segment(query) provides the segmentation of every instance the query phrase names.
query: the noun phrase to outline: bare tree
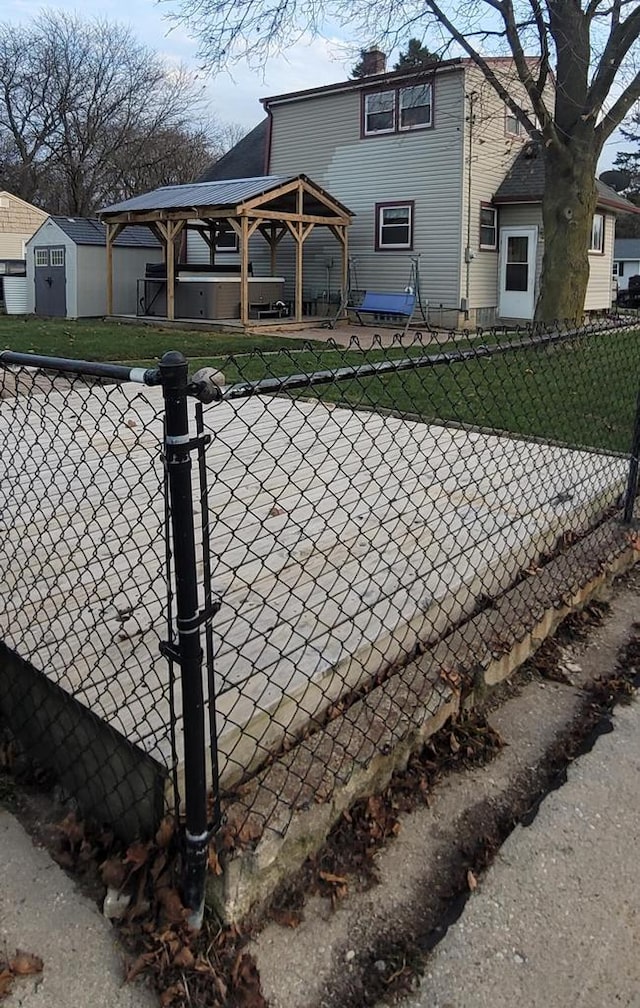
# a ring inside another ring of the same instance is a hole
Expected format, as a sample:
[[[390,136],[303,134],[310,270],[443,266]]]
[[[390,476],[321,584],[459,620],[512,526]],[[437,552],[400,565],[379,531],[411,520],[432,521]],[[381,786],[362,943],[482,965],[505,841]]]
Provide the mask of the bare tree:
[[[216,144],[214,127],[211,141],[198,122],[201,109],[201,94],[184,68],[171,68],[136,40],[129,29],[102,19],[85,20],[62,12],[45,11],[27,26],[0,25],[0,185],[51,211],[83,216],[112,201],[161,184],[192,181],[216,156],[221,141]]]
[[[449,0],[421,0],[380,4],[373,0],[322,3],[318,0],[282,0],[274,6],[262,0],[166,0],[173,5],[173,16],[184,21],[201,42],[201,55],[213,69],[242,53],[257,63],[304,31],[320,33],[324,19],[330,16],[356,27],[361,37],[374,35],[390,49],[417,31],[432,38],[438,31],[449,43],[451,53],[468,56],[513,113],[539,142],[546,172],[543,212],[545,243],[541,293],[536,310],[538,319],[577,318],[582,315],[589,270],[588,259],[589,239],[597,196],[594,174],[603,145],[640,97],[640,73],[637,66],[640,6],[637,0],[476,0],[460,6]],[[498,73],[489,55],[510,56],[511,79],[518,87],[510,86],[508,74]],[[519,91],[527,97],[519,102]]]

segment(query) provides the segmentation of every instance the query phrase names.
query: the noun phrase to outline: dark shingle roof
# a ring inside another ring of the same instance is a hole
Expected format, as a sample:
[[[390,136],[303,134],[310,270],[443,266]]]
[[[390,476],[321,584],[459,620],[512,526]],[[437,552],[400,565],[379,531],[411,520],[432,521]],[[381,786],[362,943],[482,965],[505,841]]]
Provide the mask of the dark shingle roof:
[[[160,188],[102,209],[101,214],[127,211],[192,208],[209,206],[224,208],[233,207],[246,200],[267,192],[299,177],[297,174],[285,176],[265,176],[209,182],[204,182]]]
[[[620,238],[615,240],[614,247],[614,259],[619,260],[640,260],[640,238]]]
[[[536,144],[532,142],[525,145],[513,163],[494,195],[493,203],[521,203],[541,201],[545,186],[545,172],[544,161]],[[640,212],[639,208],[601,181],[596,179],[598,194],[598,204],[616,209],[622,212]]]
[[[233,147],[218,160],[209,166],[197,181],[204,182],[256,177],[263,175],[267,164],[268,125],[270,121],[266,117]]]
[[[59,216],[52,216],[52,220],[78,245],[87,245],[106,246],[106,227],[101,221],[91,218],[86,218]],[[146,226],[126,227],[119,235],[114,244],[123,247],[154,247],[159,245],[158,241]]]

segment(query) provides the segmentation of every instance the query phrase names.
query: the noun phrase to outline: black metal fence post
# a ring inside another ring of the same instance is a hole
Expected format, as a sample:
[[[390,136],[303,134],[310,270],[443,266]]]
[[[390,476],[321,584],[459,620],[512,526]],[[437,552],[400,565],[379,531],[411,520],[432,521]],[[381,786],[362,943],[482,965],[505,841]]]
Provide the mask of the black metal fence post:
[[[633,434],[630,452],[630,459],[628,477],[625,495],[623,520],[626,525],[632,522],[634,509],[638,488],[638,482],[640,451],[640,389],[637,396]]]
[[[167,468],[175,576],[175,593],[177,617],[177,648],[168,655],[180,665],[183,706],[185,803],[185,856],[182,890],[183,903],[191,911],[190,923],[195,929],[201,926],[203,913],[208,852],[207,801],[203,680],[203,654],[200,637],[201,617],[198,606],[191,452],[187,403],[187,361],[181,352],[169,351],[163,357],[160,364],[165,406],[165,464]]]

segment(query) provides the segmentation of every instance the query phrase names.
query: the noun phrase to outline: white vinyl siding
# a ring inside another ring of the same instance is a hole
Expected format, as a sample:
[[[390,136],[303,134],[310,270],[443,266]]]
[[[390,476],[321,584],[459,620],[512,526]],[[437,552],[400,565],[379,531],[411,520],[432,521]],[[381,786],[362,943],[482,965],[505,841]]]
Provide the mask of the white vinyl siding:
[[[475,67],[466,67],[465,112],[468,117],[472,107],[474,120],[470,144],[468,128],[465,134],[463,201],[463,234],[461,242],[460,264],[463,297],[466,291],[468,275],[469,308],[490,308],[498,305],[498,249],[481,248],[481,204],[489,204],[515,158],[522,151],[522,140],[518,135],[508,134],[505,128],[505,105]],[[540,217],[532,207],[526,220],[513,220],[517,226],[539,222],[531,216]],[[506,207],[500,206],[498,210],[498,228],[512,224],[511,218],[502,218]],[[465,249],[468,243],[472,258],[469,264],[465,263]],[[513,92],[518,87],[509,74],[506,81]],[[438,123],[438,111],[436,105],[434,122]]]
[[[612,302],[612,279],[613,251],[615,235],[615,215],[599,210],[598,214],[602,214],[604,227],[603,242],[603,254],[589,253],[589,278],[585,303],[585,310],[597,310],[608,309]]]

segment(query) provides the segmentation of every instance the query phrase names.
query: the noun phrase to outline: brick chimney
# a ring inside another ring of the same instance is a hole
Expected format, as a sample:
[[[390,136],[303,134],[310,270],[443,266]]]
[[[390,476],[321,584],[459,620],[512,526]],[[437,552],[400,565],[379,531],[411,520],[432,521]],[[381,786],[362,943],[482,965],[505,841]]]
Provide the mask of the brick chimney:
[[[362,57],[362,62],[363,76],[367,76],[384,73],[386,69],[386,55],[379,48],[374,47],[364,53]]]

